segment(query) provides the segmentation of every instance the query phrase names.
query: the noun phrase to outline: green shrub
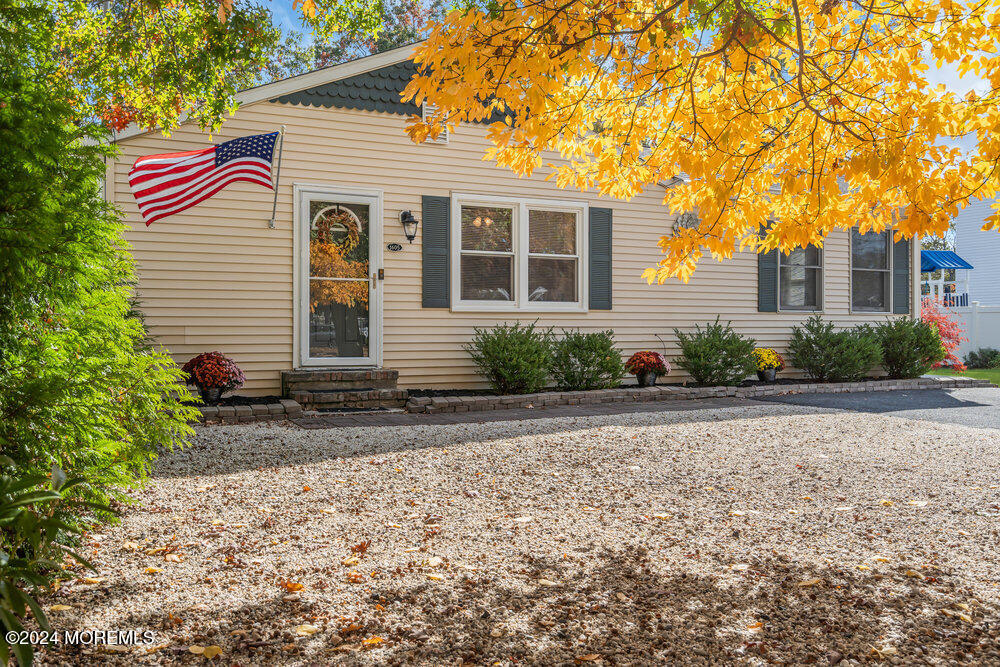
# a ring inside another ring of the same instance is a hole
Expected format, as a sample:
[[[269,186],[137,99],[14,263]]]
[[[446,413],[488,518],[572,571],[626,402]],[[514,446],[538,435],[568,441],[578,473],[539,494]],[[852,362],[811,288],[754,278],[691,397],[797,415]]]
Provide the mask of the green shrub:
[[[509,325],[505,323],[489,329],[476,328],[473,340],[465,348],[493,389],[500,394],[520,394],[537,392],[546,386],[552,358],[551,330],[537,331],[535,323],[523,327],[519,322]]]
[[[833,323],[824,321],[820,316],[812,316],[801,326],[794,327],[789,345],[789,352],[793,365],[803,370],[813,379],[834,382],[862,380],[870,370],[881,362],[882,355],[878,337],[870,327],[858,327],[854,329],[835,331]]]
[[[53,466],[49,476],[25,473],[8,457],[0,457],[0,465],[13,469],[13,477],[6,471],[0,475],[0,619],[0,663],[9,664],[11,652],[16,657],[18,665],[32,665],[33,651],[31,643],[10,644],[6,637],[8,632],[24,631],[23,622],[29,612],[42,630],[51,631],[47,618],[36,600],[38,592],[49,587],[60,570],[63,556],[68,554],[86,566],[91,567],[84,558],[67,548],[62,542],[79,531],[65,521],[77,512],[80,503],[65,499],[83,480],[79,478],[70,481],[58,466]]]
[[[48,474],[55,463],[70,476],[87,480],[72,491],[102,502],[145,475],[156,453],[184,442],[197,411],[179,400],[187,395],[180,370],[165,353],[147,348],[141,320],[129,314],[135,276],[119,212],[103,200],[100,186],[105,174],[105,159],[115,152],[104,143],[104,130],[77,116],[72,90],[52,83],[60,68],[46,10],[40,8],[36,19],[1,28],[0,57],[6,68],[0,82],[0,141],[6,151],[0,165],[0,451],[11,458],[25,476]]]
[[[620,351],[614,347],[613,331],[590,333],[582,333],[563,330],[563,337],[552,342],[552,357],[551,374],[557,386],[572,390],[582,390],[606,388],[617,386],[625,374]]]
[[[969,368],[976,369],[980,369],[996,367],[994,364],[1000,363],[1000,351],[993,348],[980,348],[966,354],[964,360],[965,365]]]
[[[890,378],[915,378],[928,372],[934,364],[944,359],[946,353],[937,328],[925,322],[903,318],[879,323],[873,330],[879,341],[882,355],[882,365]]]
[[[720,324],[718,316],[715,322],[706,324],[704,328],[697,324],[694,333],[684,333],[675,328],[674,332],[678,339],[683,356],[677,361],[677,365],[689,373],[698,384],[711,386],[724,385],[737,385],[756,371],[756,363],[752,353],[756,343],[754,339],[743,337],[732,328],[731,323]]]

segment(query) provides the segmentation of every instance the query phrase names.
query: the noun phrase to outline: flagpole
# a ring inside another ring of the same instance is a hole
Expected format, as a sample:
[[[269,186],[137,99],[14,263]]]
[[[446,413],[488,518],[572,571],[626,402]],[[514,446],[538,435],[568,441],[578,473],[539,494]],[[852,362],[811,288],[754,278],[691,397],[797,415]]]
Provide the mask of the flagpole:
[[[274,229],[275,227],[276,212],[278,193],[278,187],[280,180],[280,175],[281,159],[283,147],[283,139],[286,127],[285,125],[282,125],[280,130],[278,154],[274,186],[274,197],[271,217],[268,224],[269,228]]]

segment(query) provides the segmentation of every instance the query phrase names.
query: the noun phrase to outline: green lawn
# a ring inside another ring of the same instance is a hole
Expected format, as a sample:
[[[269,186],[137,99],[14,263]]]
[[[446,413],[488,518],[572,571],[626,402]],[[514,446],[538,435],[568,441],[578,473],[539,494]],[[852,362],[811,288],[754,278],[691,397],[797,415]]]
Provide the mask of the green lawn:
[[[1000,385],[1000,368],[994,369],[971,369],[962,373],[956,372],[950,369],[931,369],[930,374],[938,375],[961,376],[983,379],[987,379],[994,384]]]

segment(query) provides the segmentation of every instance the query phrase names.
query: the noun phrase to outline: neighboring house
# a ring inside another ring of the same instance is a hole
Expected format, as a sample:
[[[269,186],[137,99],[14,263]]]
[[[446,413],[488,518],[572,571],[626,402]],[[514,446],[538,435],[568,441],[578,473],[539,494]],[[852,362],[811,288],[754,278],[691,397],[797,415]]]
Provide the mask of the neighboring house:
[[[993,200],[981,200],[973,199],[969,205],[959,213],[954,222],[955,230],[955,252],[964,260],[974,268],[968,271],[968,281],[967,290],[969,303],[977,301],[983,305],[1000,306],[1000,232],[992,231],[981,231],[985,220],[993,211]]]
[[[727,262],[703,259],[691,282],[649,286],[640,275],[661,258],[656,242],[675,222],[662,205],[663,189],[656,185],[626,203],[557,187],[542,176],[522,179],[481,159],[487,144],[483,125],[463,124],[441,140],[415,145],[403,131],[409,117],[422,109],[398,99],[413,70],[410,46],[241,92],[241,108],[212,139],[189,124],[168,137],[129,129],[118,138],[122,155],[108,167],[109,195],[125,212],[139,279],[138,290],[150,331],[181,362],[203,351],[219,350],[235,358],[247,373],[246,394],[271,394],[280,392],[282,373],[294,369],[384,368],[397,371],[401,387],[484,387],[464,347],[477,328],[517,320],[547,327],[613,331],[624,353],[661,348],[657,333],[666,341],[668,358],[677,354],[673,327],[689,330],[718,316],[763,345],[785,349],[792,327],[817,311],[840,326],[876,322],[891,314],[913,314],[918,263],[910,242],[893,243],[890,235],[832,233],[823,249],[798,250],[790,256],[741,252]],[[183,213],[143,226],[127,182],[128,169],[139,156],[203,148],[210,142],[273,131],[286,125],[275,228],[269,228],[273,193],[254,184],[238,183]],[[407,243],[399,217],[407,210],[420,221],[415,241]]]

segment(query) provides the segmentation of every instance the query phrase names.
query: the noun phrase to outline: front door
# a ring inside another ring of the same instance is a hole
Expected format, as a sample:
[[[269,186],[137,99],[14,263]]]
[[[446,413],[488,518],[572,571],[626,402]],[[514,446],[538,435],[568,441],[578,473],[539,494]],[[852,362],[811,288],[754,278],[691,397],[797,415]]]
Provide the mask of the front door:
[[[303,190],[300,201],[300,312],[300,351],[302,366],[375,366],[378,362],[379,297],[377,293],[378,223],[381,219],[379,200],[377,196]]]

